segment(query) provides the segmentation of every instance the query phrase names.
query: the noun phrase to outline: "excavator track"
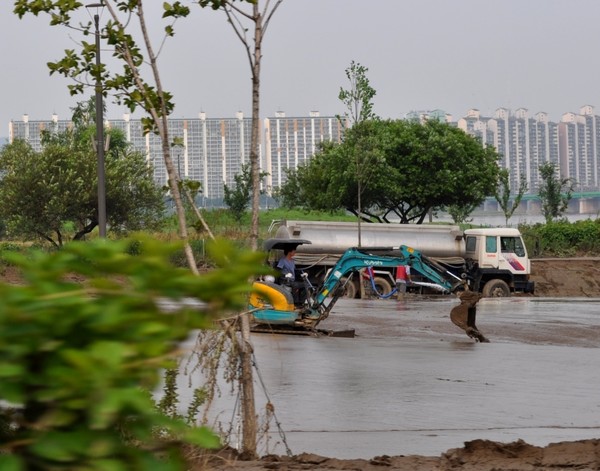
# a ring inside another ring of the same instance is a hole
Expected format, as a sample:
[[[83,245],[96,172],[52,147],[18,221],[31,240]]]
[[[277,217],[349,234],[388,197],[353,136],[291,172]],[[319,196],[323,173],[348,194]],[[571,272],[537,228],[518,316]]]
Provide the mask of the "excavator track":
[[[283,335],[314,336],[312,337],[332,337],[355,338],[355,330],[351,329],[339,331],[324,329],[308,329],[300,327],[296,328],[288,326],[268,325],[260,324],[251,327],[251,332],[256,333],[263,333]]]

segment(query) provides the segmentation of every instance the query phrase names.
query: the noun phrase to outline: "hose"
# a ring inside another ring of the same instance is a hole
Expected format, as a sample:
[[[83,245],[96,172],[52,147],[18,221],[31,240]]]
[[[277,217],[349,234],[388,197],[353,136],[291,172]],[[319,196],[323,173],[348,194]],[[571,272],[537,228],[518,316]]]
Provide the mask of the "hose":
[[[371,287],[373,292],[377,295],[378,298],[382,299],[386,299],[392,296],[397,293],[397,288],[395,287],[387,294],[379,293],[376,287],[374,278],[373,273],[371,269],[367,269],[371,283]]]

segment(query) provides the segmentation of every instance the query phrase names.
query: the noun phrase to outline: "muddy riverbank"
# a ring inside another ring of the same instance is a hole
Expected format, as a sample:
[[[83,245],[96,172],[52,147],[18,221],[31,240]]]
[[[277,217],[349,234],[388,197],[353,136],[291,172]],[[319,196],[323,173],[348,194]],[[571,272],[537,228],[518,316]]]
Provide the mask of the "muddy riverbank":
[[[513,471],[596,470],[600,469],[600,441],[595,439],[551,444],[545,447],[537,447],[521,441],[506,444],[485,440],[476,440],[465,443],[464,447],[449,450],[438,457],[412,456],[377,456],[370,459],[341,460],[308,453],[303,453],[292,457],[280,456],[268,456],[256,461],[240,461],[234,451],[228,450],[199,460],[192,471],[208,470],[227,471],[254,471],[271,470],[292,471],[299,470],[380,471],[384,470],[397,471]]]
[[[437,456],[415,455],[388,455],[370,456],[366,453],[363,459],[340,459],[321,456],[308,450],[290,457],[279,455],[267,455],[256,461],[240,461],[234,450],[228,450],[209,459],[205,457],[195,460],[192,470],[214,469],[219,471],[302,470],[393,470],[397,471],[420,470],[478,470],[482,471],[503,470],[525,471],[534,470],[600,470],[600,439],[553,442],[545,446],[536,446],[521,439],[508,442],[483,439],[466,441],[463,447],[451,448]],[[574,259],[567,260],[532,260],[532,278],[536,283],[536,298],[555,298],[574,297],[595,298],[600,297],[600,259]],[[495,323],[479,315],[479,327],[496,342],[600,348],[600,327],[589,328],[584,325],[557,322],[542,326],[508,321]],[[421,325],[401,326],[408,340],[423,331],[430,335],[452,335],[454,326],[443,320],[437,326],[428,319]],[[377,335],[378,325],[361,325],[361,335]],[[348,327],[339,321],[331,318],[332,327]]]
[[[190,471],[211,470],[223,471],[300,470],[393,470],[397,471],[420,470],[512,470],[516,471],[545,470],[600,470],[600,439],[593,439],[554,442],[544,446],[537,446],[522,440],[504,442],[496,440],[478,439],[466,441],[462,447],[450,448],[436,456],[418,455],[387,455],[364,453],[360,459],[342,459],[320,456],[309,449],[300,450],[294,456],[276,455],[266,455],[255,461],[241,461],[234,450],[226,450],[220,453],[204,456],[190,455]],[[600,259],[532,260],[532,278],[536,283],[536,298],[571,297],[600,298]],[[600,348],[600,327],[589,328],[584,325],[573,325],[568,322],[534,326],[517,321],[511,322],[493,323],[486,319],[482,310],[479,326],[494,342],[507,342],[513,344],[536,344],[564,346],[577,346],[588,349]],[[404,324],[400,315],[396,326],[403,331],[407,340],[419,335],[436,336],[445,342],[455,336],[462,339],[464,334],[454,331],[455,327],[446,319],[435,325],[431,319],[425,319],[418,323]],[[0,273],[0,279],[5,282],[17,283],[21,281],[19,274],[9,267],[4,267]],[[360,334],[377,336],[377,332],[389,328],[389,324],[374,324],[361,326]],[[589,414],[598,414],[597,409]]]

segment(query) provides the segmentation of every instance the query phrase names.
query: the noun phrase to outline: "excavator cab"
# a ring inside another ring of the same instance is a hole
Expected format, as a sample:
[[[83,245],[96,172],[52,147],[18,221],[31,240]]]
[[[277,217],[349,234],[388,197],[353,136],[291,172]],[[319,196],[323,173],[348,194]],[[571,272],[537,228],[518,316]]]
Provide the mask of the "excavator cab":
[[[271,307],[278,311],[293,312],[294,310],[303,306],[312,288],[306,277],[296,270],[296,277],[283,277],[277,268],[277,264],[281,256],[289,250],[296,250],[299,245],[312,243],[308,240],[302,239],[271,238],[264,241],[264,248],[267,253],[266,263],[275,270],[276,275],[268,275],[256,281],[253,285],[253,292],[250,299],[250,304],[253,306]]]
[[[277,270],[277,264],[283,253],[289,250],[296,250],[299,245],[307,244],[311,244],[311,241],[304,239],[275,238],[269,238],[264,243],[264,249],[267,253],[267,258],[266,263],[273,269]],[[279,284],[285,284],[285,280],[280,279],[283,278],[279,276],[275,278],[275,282]],[[299,275],[297,272],[295,279],[299,279]]]

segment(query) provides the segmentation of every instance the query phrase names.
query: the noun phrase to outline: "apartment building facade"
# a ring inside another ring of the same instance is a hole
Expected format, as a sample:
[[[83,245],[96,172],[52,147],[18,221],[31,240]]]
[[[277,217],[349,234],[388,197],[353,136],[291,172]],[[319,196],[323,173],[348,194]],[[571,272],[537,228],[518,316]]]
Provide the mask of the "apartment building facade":
[[[59,120],[58,115],[53,114],[50,120],[30,120],[29,115],[24,115],[21,121],[11,121],[9,124],[9,136],[8,141],[12,142],[16,139],[22,139],[30,143],[35,150],[41,149],[41,142],[44,131],[52,133],[61,133],[73,128],[73,124],[71,121]]]
[[[307,117],[286,117],[284,112],[277,112],[275,117],[264,119],[265,149],[265,168],[270,173],[266,178],[267,191],[278,188],[287,181],[287,170],[296,169],[300,165],[305,163],[319,150],[322,143],[326,141],[341,142],[343,129],[347,123],[343,123],[336,117],[320,117],[319,112],[314,111]]]
[[[197,118],[185,119],[170,118],[168,122],[170,140],[177,145],[171,145],[171,156],[176,169],[181,178],[201,181],[204,200],[218,204],[223,197],[225,184],[233,186],[235,182],[234,177],[241,172],[242,166],[250,161],[251,119],[238,112],[234,118],[210,118],[201,112]],[[262,122],[260,139],[259,154],[261,171],[269,173],[262,183],[264,192],[269,194],[286,181],[287,169],[294,169],[309,160],[323,142],[329,140],[341,141],[341,126],[337,117],[321,117],[319,112],[314,111],[305,117],[286,117],[284,112],[279,112],[272,118],[267,118]],[[120,119],[106,121],[105,127],[121,130],[134,149],[143,153],[149,165],[153,167],[155,181],[163,186],[167,184],[167,174],[162,155],[161,141],[158,135],[144,132],[141,120],[126,114]],[[19,138],[26,140],[38,151],[41,147],[41,137],[44,131],[61,132],[72,127],[71,121],[58,119],[54,114],[51,120],[31,120],[25,115],[21,121],[12,121],[9,125],[9,141]]]
[[[242,166],[249,161],[250,151],[251,119],[238,112],[234,118],[208,118],[205,113],[200,113],[197,119],[180,119],[172,118],[168,120],[168,126],[172,161],[180,178],[202,182],[202,194],[207,201],[223,199],[223,184],[234,186],[234,176],[241,172]],[[134,149],[142,152],[154,170],[154,179],[158,184],[167,185],[168,177],[162,154],[162,142],[158,135],[144,132],[141,120],[126,115],[120,120],[107,120],[107,127],[122,130]]]
[[[572,178],[577,184],[577,191],[600,192],[600,120],[591,105],[585,105],[576,113],[563,113],[560,122],[552,122],[544,111],[531,116],[525,107],[513,111],[500,107],[490,117],[482,116],[479,110],[471,109],[456,122],[442,110],[411,112],[406,119],[439,119],[452,124],[480,139],[482,145],[492,145],[501,156],[500,165],[509,171],[511,190],[516,191],[524,180],[527,184],[529,194],[537,194],[540,186],[539,167],[544,162],[556,164],[562,178]],[[234,179],[250,156],[251,120],[240,112],[232,118],[209,118],[204,112],[191,119],[169,119],[170,140],[180,144],[171,146],[173,162],[181,177],[202,182],[204,199],[219,204],[223,197],[223,184],[234,185]],[[282,111],[262,121],[259,154],[261,171],[269,174],[262,182],[264,192],[268,195],[287,181],[287,169],[294,169],[309,160],[325,141],[341,142],[344,127],[349,124],[333,116],[322,117],[318,111],[312,111],[308,116],[288,117]],[[143,153],[154,170],[156,183],[167,185],[167,175],[162,156],[161,142],[156,134],[144,134],[141,121],[124,114],[122,119],[108,120],[105,126],[122,130],[133,148]],[[55,114],[49,120],[31,120],[27,115],[20,121],[12,121],[9,125],[9,143],[18,138],[25,139],[36,149],[40,148],[42,131],[61,132],[73,126],[70,120],[59,120]]]
[[[528,183],[528,195],[538,195],[541,182],[538,167],[546,161],[555,165],[561,178],[568,178],[575,183],[573,199],[569,205],[572,211],[586,214],[597,213],[599,205],[600,179],[600,123],[592,105],[584,105],[576,112],[563,113],[559,122],[550,121],[547,114],[542,112],[530,117],[528,111],[522,108],[512,112],[501,107],[490,117],[482,117],[477,110],[470,110],[465,117],[458,121],[457,125],[467,132],[480,138],[482,142],[494,145],[501,157],[501,165],[509,170],[511,190],[516,193],[522,180]],[[538,203],[529,199],[528,208],[535,210]]]
[[[574,179],[578,184],[581,191],[598,191],[600,184],[600,171],[599,167],[600,159],[598,145],[600,138],[600,123],[598,117],[593,112],[593,107],[587,105],[582,107],[579,114],[571,113],[566,113],[562,115],[561,121],[558,126],[560,139],[561,169],[564,176]]]

